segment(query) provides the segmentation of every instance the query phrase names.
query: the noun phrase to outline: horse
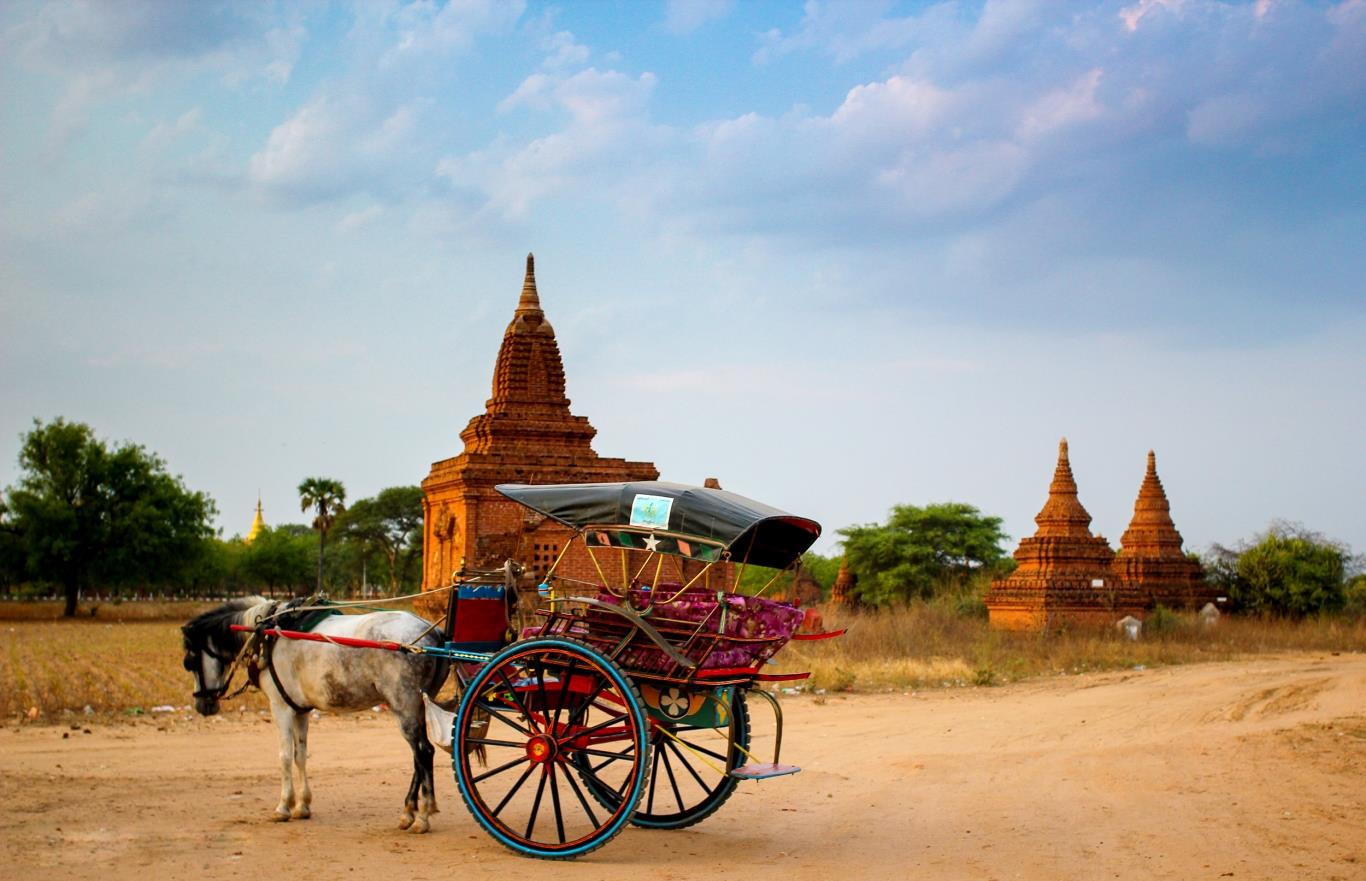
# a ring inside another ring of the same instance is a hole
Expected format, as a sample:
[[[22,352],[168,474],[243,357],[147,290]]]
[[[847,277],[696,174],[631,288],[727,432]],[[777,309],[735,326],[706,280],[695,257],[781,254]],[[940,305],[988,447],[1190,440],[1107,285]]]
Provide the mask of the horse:
[[[185,669],[195,675],[195,710],[208,717],[217,713],[239,655],[250,656],[253,682],[267,695],[280,740],[281,796],[272,818],[280,822],[311,817],[311,796],[306,767],[308,730],[311,710],[360,710],[385,702],[397,718],[401,731],[413,751],[414,770],[398,827],[419,834],[430,830],[430,815],[437,812],[434,789],[433,748],[426,733],[423,695],[435,695],[448,675],[449,661],[417,654],[294,640],[232,631],[232,624],[290,629],[293,603],[281,604],[254,597],[232,601],[196,617],[182,627]],[[422,618],[405,612],[389,611],[355,615],[328,615],[311,630],[316,634],[435,647],[445,643],[445,635]],[[295,789],[292,773],[297,770],[300,785]]]

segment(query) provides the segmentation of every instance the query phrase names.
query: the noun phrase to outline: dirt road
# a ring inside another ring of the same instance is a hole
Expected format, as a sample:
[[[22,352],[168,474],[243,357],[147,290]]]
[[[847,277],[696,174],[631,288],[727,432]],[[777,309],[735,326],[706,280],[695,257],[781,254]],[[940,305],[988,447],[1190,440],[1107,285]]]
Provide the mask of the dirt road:
[[[268,822],[279,790],[274,727],[258,719],[170,719],[90,728],[30,727],[0,731],[0,877],[22,881],[41,879],[280,878],[479,879],[549,877],[571,879],[1133,879],[1366,879],[1366,655],[1322,655],[1058,678],[1008,687],[891,695],[788,699],[784,758],[807,768],[797,776],[743,785],[720,813],[697,827],[675,832],[629,829],[604,848],[575,863],[541,863],[512,855],[483,834],[468,815],[446,770],[438,779],[442,807],[426,837],[401,833],[395,827],[411,761],[390,717],[371,714],[316,721],[311,742],[315,818],[306,822]]]

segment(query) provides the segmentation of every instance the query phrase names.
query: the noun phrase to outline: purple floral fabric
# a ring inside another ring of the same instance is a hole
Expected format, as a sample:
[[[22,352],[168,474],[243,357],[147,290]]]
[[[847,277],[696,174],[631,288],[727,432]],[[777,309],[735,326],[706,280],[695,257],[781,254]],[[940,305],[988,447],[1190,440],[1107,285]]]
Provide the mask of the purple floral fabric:
[[[659,598],[646,620],[660,627],[664,620],[702,626],[700,636],[689,644],[675,645],[682,653],[700,662],[701,669],[760,666],[782,648],[802,624],[805,612],[784,602],[735,594],[722,594],[719,600],[715,591],[689,590],[672,599],[675,589],[660,587],[653,595]],[[643,638],[629,647],[618,659],[625,667],[650,672],[667,672],[674,664],[654,645]],[[650,591],[636,589],[630,592],[631,608],[645,608],[652,595]],[[587,621],[591,637],[594,619],[603,620],[612,613],[590,608]],[[620,606],[622,598],[603,590],[597,599]],[[759,642],[743,642],[725,637],[763,640]]]

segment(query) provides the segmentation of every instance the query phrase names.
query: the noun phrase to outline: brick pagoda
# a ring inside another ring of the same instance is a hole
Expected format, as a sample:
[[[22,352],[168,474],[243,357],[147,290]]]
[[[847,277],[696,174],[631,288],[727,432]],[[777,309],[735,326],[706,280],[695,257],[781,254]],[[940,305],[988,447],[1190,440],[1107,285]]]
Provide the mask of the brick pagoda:
[[[541,307],[534,274],[534,257],[528,254],[524,284],[514,315],[504,334],[494,370],[492,392],[484,413],[474,416],[460,435],[465,447],[458,456],[435,462],[423,484],[424,498],[423,590],[447,586],[463,561],[474,567],[496,567],[508,558],[518,559],[537,582],[564,548],[572,533],[565,527],[537,515],[493,491],[498,483],[610,482],[659,479],[653,463],[600,457],[590,445],[596,431],[585,417],[572,415],[566,393],[564,369],[555,334]],[[560,575],[598,582],[595,567],[580,543],[576,543],[555,572]],[[423,605],[429,615],[444,611],[444,600]]]
[[[1047,500],[1035,519],[1038,528],[1034,536],[1023,539],[1014,555],[1019,567],[1007,578],[993,581],[986,598],[991,626],[1002,630],[1048,630],[1066,624],[1109,625],[1124,615],[1141,613],[1144,603],[1138,592],[1113,573],[1114,553],[1105,538],[1090,533],[1090,513],[1081,505],[1069,461],[1067,443],[1065,438],[1059,443],[1059,456]]]
[[[1121,538],[1121,548],[1115,557],[1113,567],[1115,576],[1124,579],[1144,594],[1150,607],[1159,604],[1172,609],[1196,609],[1213,600],[1217,592],[1206,584],[1201,563],[1187,557],[1182,549],[1183,541],[1171,518],[1169,502],[1156,471],[1154,451],[1147,453],[1147,469],[1138,494],[1131,523]]]
[[[847,558],[842,557],[836,580],[832,587],[829,601],[832,606],[847,608],[854,608],[858,606],[858,601],[853,592],[857,582],[857,578],[848,568]]]

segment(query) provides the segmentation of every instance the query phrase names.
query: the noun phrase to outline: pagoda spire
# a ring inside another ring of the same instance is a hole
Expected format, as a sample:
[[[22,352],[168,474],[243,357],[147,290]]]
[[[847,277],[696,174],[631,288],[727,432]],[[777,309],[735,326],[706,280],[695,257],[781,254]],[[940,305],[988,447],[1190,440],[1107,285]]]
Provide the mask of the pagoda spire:
[[[1077,486],[1070,465],[1067,440],[1064,436],[1059,443],[1058,459],[1046,502],[1034,519],[1039,528],[1036,535],[1040,537],[1090,537],[1091,517],[1079,500]]]
[[[491,393],[484,414],[474,417],[461,434],[467,453],[486,453],[529,443],[552,446],[575,455],[593,456],[590,443],[596,432],[584,418],[572,415],[567,395],[563,362],[553,328],[542,310],[535,277],[534,254],[528,253],[522,289],[512,318],[506,328],[494,368]]]
[[[517,308],[517,313],[534,312],[543,314],[536,285],[535,274],[534,253],[528,253],[526,260],[526,269],[523,287]]]
[[[261,498],[258,491],[258,500],[255,511],[255,515],[249,531],[244,540],[245,543],[250,544],[260,533],[265,527]]]
[[[1121,538],[1121,552],[1146,556],[1181,557],[1183,541],[1170,515],[1170,505],[1163,486],[1156,470],[1154,450],[1147,453],[1147,467],[1134,507],[1134,514],[1129,527]]]

